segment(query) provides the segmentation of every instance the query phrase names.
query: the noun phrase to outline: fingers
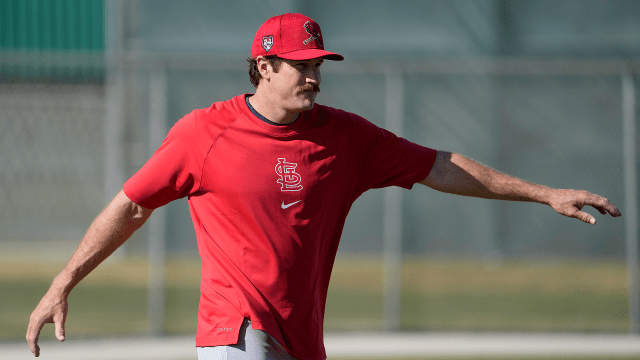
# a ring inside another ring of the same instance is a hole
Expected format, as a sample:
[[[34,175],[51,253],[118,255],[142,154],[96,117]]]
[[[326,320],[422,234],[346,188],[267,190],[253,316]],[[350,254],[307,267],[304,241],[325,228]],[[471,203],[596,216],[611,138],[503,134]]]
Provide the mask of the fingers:
[[[579,191],[573,196],[571,201],[573,209],[567,211],[565,215],[576,218],[582,221],[593,225],[596,224],[596,219],[591,215],[585,212],[581,211],[584,205],[592,206],[602,214],[609,214],[614,217],[619,217],[621,214],[617,207],[612,204],[608,199],[585,191]]]
[[[44,322],[40,322],[32,318],[29,324],[26,337],[29,347],[32,353],[36,357],[38,357],[40,353],[40,349],[37,343],[38,343],[39,335],[41,330],[44,325]]]
[[[581,216],[580,219],[585,222],[590,224],[595,225],[596,223],[596,219],[592,216],[588,214],[584,213],[587,216]]]
[[[614,217],[618,217],[622,215],[617,207],[612,204],[609,200],[600,196],[594,195],[585,201],[585,205],[589,205],[595,208],[602,214],[606,214],[607,212]]]
[[[596,219],[591,215],[585,212],[581,211],[577,211],[574,217],[586,223],[593,224],[591,225],[595,225],[596,221]]]
[[[54,318],[55,329],[55,333],[56,337],[59,341],[64,341],[65,339],[65,317],[63,313],[58,313]]]
[[[53,296],[48,293],[41,301],[31,315],[26,337],[27,342],[32,353],[37,358],[40,354],[40,348],[38,345],[39,336],[43,328],[46,323],[54,323],[55,329],[55,335],[58,340],[65,341],[65,322],[68,309],[68,305],[65,298],[61,299],[52,300]]]
[[[36,318],[32,314],[32,317],[27,330],[26,340],[33,355],[37,358],[40,354],[40,349],[38,343],[40,333],[46,322]],[[59,312],[54,316],[53,320],[55,327],[55,334],[57,339],[61,341],[65,341],[65,330],[64,326],[66,318],[66,314],[63,312]]]

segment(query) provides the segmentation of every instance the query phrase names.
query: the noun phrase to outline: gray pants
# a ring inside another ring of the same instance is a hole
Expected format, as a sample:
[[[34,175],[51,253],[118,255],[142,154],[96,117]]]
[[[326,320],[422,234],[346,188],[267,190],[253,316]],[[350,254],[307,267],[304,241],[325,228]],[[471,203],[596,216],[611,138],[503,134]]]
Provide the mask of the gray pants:
[[[281,344],[265,331],[252,329],[250,320],[245,319],[242,324],[239,334],[239,340],[237,344],[233,345],[206,347],[197,347],[198,360],[297,360],[288,354]]]

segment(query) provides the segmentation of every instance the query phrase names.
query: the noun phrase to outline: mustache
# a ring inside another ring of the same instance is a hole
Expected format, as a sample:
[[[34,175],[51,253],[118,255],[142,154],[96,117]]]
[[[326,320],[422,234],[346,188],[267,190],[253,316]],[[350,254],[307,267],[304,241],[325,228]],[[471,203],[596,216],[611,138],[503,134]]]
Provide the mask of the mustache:
[[[305,91],[313,91],[317,93],[321,92],[320,91],[320,89],[319,85],[315,84],[306,84],[302,86],[302,90]]]

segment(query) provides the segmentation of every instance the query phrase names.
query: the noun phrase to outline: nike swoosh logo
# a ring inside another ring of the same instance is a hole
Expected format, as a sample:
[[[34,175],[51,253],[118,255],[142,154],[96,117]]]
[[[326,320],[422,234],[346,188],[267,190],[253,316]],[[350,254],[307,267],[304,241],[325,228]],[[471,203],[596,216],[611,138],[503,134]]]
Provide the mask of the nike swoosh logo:
[[[292,206],[293,205],[298,203],[302,201],[303,200],[298,200],[298,201],[288,204],[285,205],[284,201],[282,202],[281,207],[282,209],[286,209]]]

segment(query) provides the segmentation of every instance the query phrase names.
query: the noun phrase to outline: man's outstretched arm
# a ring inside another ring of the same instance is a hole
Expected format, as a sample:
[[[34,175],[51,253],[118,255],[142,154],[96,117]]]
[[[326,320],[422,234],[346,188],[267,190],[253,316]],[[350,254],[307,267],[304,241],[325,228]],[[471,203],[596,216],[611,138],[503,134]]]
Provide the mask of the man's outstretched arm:
[[[45,323],[54,323],[56,337],[61,341],[65,340],[64,325],[67,313],[67,298],[72,289],[88,274],[120,246],[139,228],[143,225],[153,211],[142,207],[134,203],[121,191],[101,213],[93,221],[75,252],[60,274],[56,276],[51,286],[31,315],[26,337],[28,344],[35,357],[39,356],[40,350],[38,344],[39,334]]]
[[[607,213],[615,217],[622,216],[619,211],[607,198],[584,191],[565,189],[555,189],[525,181],[499,172],[458,154],[439,151],[430,174],[420,183],[437,190],[448,193],[491,199],[537,202],[551,206],[557,212],[566,216],[579,219],[584,222],[593,224],[597,222],[593,216],[580,210],[585,206],[591,206],[597,209],[602,215]]]

